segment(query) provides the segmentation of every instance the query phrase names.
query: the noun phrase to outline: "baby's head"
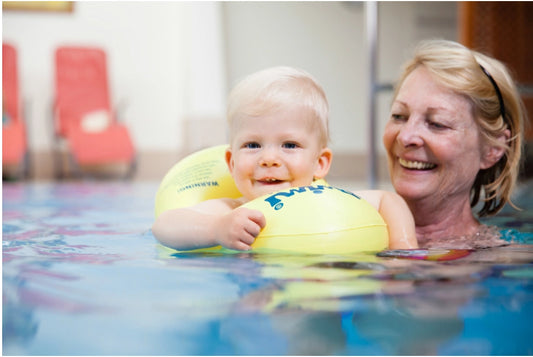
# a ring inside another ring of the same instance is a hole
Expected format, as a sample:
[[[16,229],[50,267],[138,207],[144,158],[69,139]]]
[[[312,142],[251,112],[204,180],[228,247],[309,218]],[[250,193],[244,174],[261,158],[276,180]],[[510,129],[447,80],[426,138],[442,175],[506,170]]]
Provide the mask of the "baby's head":
[[[275,67],[252,74],[239,83],[230,94],[228,105],[228,118],[230,146],[226,152],[226,161],[238,189],[246,199],[253,199],[265,194],[291,187],[310,185],[314,180],[324,178],[329,170],[332,154],[328,146],[328,104],[323,89],[307,72],[287,67]]]
[[[329,131],[328,124],[329,108],[326,96],[323,89],[310,74],[302,70],[283,66],[265,69],[250,75],[237,84],[230,94],[228,101],[227,117],[229,129],[229,141],[233,141],[238,121],[244,118],[257,117],[286,108],[296,108],[307,109],[312,115],[320,135],[321,146],[326,147],[329,140]]]

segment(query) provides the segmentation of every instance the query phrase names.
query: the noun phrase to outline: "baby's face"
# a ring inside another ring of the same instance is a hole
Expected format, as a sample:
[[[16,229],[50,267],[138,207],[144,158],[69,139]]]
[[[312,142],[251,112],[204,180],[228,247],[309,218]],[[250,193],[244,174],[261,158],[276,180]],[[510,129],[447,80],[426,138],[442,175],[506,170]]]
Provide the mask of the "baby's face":
[[[318,122],[310,110],[297,107],[293,108],[289,107],[259,116],[238,119],[233,125],[233,137],[231,145],[226,157],[230,169],[237,187],[246,199],[253,199],[272,192],[291,187],[310,185],[314,178],[323,178],[328,172],[332,153],[321,142]]]

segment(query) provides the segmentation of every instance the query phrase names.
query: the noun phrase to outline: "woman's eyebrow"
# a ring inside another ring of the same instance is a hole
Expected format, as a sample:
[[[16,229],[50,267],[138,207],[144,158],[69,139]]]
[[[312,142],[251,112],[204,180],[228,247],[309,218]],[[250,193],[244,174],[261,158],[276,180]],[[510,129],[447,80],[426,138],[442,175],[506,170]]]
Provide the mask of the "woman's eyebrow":
[[[426,111],[429,113],[444,112],[453,112],[453,110],[454,109],[443,106],[429,106]],[[410,107],[407,102],[405,102],[401,100],[396,100],[391,104],[394,105],[398,105],[402,106],[405,109],[409,109]]]
[[[432,113],[444,112],[451,113],[454,111],[450,108],[439,106],[435,106],[437,107],[428,107],[428,113]]]

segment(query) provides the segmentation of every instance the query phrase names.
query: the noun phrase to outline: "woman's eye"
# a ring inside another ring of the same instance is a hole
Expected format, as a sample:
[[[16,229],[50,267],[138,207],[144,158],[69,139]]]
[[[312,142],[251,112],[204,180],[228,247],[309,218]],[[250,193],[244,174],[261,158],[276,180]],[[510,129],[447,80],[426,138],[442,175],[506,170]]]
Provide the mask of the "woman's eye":
[[[406,120],[407,116],[403,114],[393,113],[391,115],[391,119],[395,121],[404,121]]]
[[[436,129],[440,130],[441,129],[445,129],[449,127],[441,123],[433,121],[431,121],[427,124],[432,128]]]

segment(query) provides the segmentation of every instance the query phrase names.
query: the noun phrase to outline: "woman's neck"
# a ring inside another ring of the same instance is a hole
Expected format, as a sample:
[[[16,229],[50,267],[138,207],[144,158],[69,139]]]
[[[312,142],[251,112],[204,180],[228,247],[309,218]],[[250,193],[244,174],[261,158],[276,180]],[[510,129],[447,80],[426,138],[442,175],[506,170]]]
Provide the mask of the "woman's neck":
[[[422,202],[408,202],[415,219],[417,238],[421,246],[432,240],[440,240],[448,238],[472,235],[476,233],[479,228],[480,224],[473,214],[468,200],[451,202],[449,200],[435,206],[435,201],[425,204]]]

